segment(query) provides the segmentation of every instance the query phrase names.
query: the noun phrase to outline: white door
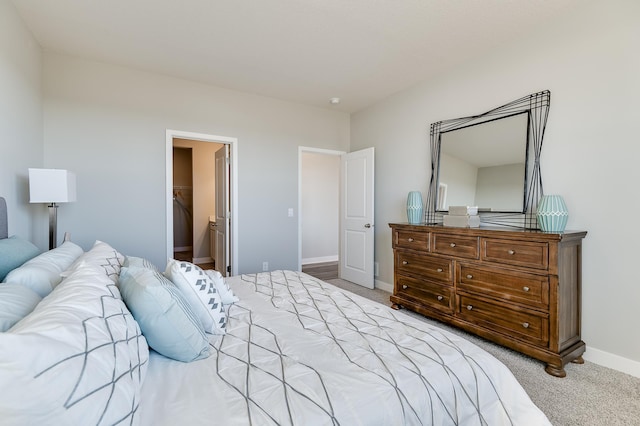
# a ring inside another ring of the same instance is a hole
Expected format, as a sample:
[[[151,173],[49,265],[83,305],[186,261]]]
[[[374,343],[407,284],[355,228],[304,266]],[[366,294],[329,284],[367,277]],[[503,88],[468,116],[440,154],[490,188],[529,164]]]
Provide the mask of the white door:
[[[229,254],[230,215],[229,210],[229,179],[230,173],[229,146],[226,144],[215,153],[216,196],[215,214],[216,220],[214,243],[215,270],[219,271],[224,277],[230,275]]]
[[[342,155],[341,179],[342,177],[341,226],[340,277],[368,288],[374,289],[374,147]]]

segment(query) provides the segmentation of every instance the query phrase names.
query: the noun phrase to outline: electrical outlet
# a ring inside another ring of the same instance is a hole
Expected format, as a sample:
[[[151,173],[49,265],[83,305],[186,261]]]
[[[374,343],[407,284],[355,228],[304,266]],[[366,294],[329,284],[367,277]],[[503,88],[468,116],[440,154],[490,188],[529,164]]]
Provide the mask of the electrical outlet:
[[[262,271],[266,271],[265,272],[269,270],[268,262],[266,261],[262,263]]]
[[[379,276],[379,264],[378,262],[374,262],[374,276],[377,277]]]
[[[294,209],[292,208],[288,208],[288,217],[293,217],[294,215]]]

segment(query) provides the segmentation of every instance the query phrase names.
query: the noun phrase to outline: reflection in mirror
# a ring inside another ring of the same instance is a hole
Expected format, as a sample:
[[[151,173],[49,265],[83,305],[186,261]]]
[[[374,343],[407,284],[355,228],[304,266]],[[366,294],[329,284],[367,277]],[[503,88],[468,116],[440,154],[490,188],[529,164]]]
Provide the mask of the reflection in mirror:
[[[440,156],[437,199],[437,211],[447,211],[450,205],[478,206],[480,211],[491,212],[504,212],[523,213],[525,209],[527,149],[527,132],[528,112],[523,112],[518,114],[480,123],[446,132],[440,133]]]

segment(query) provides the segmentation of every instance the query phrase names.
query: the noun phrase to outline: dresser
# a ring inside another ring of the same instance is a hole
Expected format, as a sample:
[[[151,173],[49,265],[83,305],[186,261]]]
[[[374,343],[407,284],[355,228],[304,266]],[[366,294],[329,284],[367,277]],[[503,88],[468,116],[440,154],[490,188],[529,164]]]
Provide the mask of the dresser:
[[[578,231],[551,233],[520,229],[494,228],[458,228],[429,225],[391,224],[394,258],[394,291],[390,299],[395,310],[403,307],[452,325],[547,363],[544,371],[558,377],[565,377],[564,365],[569,362],[582,363],[585,344],[581,339],[581,248],[586,232]]]

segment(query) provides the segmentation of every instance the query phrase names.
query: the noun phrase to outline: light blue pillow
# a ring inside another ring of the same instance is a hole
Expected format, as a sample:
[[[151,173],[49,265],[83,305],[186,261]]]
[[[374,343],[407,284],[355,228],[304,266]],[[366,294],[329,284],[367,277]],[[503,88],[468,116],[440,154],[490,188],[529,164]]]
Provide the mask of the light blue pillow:
[[[16,236],[13,236],[9,238],[0,240],[0,281],[2,281],[10,271],[20,266],[27,261],[38,255],[40,251],[37,247],[28,241]]]
[[[124,265],[122,266],[129,267],[140,267],[153,270],[158,271],[158,269],[155,265],[145,258],[138,257],[132,256],[125,256]]]
[[[152,269],[132,266],[122,268],[120,273],[119,286],[122,298],[138,323],[150,347],[162,355],[179,361],[188,362],[209,357],[209,342],[202,325],[180,293],[179,289],[159,272]]]
[[[42,299],[39,295],[29,288],[20,285],[10,284],[0,284],[0,332],[4,332],[11,328],[16,323],[33,311],[35,307]]]

